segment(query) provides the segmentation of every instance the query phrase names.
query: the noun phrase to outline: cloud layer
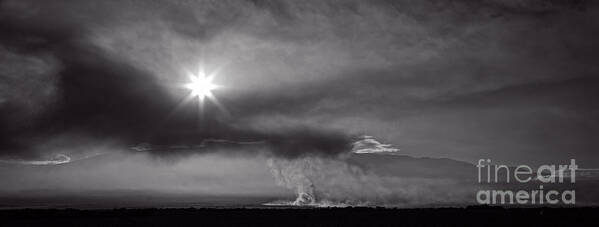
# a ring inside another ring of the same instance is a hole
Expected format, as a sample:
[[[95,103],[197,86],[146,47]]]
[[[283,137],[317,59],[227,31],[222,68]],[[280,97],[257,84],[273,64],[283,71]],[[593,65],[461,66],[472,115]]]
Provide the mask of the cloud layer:
[[[304,152],[337,153],[349,150],[349,137],[354,134],[368,134],[399,145],[406,154],[472,160],[482,157],[514,163],[555,162],[573,157],[592,165],[599,164],[599,157],[594,150],[599,132],[597,105],[590,97],[597,96],[598,16],[596,3],[585,1],[380,1],[126,1],[116,2],[56,1],[49,3],[4,0],[0,4],[0,89],[0,155],[19,159],[52,158],[60,151],[80,152],[91,146],[114,146],[129,147],[139,143],[165,145],[198,144],[207,139],[224,139],[234,141],[269,141],[272,150],[283,155],[296,156]],[[215,82],[225,87],[214,94],[231,113],[226,117],[209,103],[199,128],[197,108],[193,103],[176,108],[188,93],[176,87],[188,81],[184,71],[196,69],[200,63],[210,71],[220,70]]]

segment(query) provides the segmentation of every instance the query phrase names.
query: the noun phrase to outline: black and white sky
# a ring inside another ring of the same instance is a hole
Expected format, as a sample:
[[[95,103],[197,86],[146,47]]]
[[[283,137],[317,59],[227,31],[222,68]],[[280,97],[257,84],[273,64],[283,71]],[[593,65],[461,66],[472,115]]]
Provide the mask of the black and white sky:
[[[352,138],[359,135],[370,135],[399,147],[403,154],[422,157],[443,157],[471,162],[481,158],[490,158],[499,162],[532,164],[559,163],[575,158],[581,166],[599,167],[599,64],[599,9],[596,1],[542,0],[366,1],[270,1],[266,0],[172,1],[46,1],[6,0],[0,3],[0,160],[41,160],[61,154],[75,156],[96,148],[131,147],[141,143],[164,145],[198,144],[207,139],[235,141],[266,141],[273,153],[287,157],[309,152],[332,154],[346,151]],[[222,86],[213,93],[226,110],[226,114],[210,101],[206,103],[200,120],[196,102],[180,103],[190,92],[179,87],[189,80],[186,73],[200,67],[217,73],[213,82]],[[156,151],[158,156],[173,153]]]

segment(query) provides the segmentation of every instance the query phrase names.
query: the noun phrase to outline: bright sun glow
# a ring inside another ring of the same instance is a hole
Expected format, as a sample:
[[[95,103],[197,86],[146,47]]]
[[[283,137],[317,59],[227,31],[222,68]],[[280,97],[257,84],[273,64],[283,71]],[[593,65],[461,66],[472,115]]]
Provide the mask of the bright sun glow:
[[[197,96],[201,99],[208,96],[209,97],[213,96],[211,91],[217,88],[218,86],[212,83],[212,81],[213,77],[207,77],[203,75],[198,75],[200,76],[194,76],[190,77],[190,78],[192,82],[187,84],[186,87],[191,90],[193,96]]]
[[[213,90],[218,89],[224,88],[223,86],[214,84],[213,80],[219,72],[219,68],[208,74],[204,69],[201,65],[196,73],[188,71],[187,74],[190,81],[182,86],[190,91],[189,95],[179,104],[181,105],[193,100],[197,100],[199,109],[200,116],[202,116],[206,99],[215,105],[224,115],[224,116],[228,116],[229,114],[227,110],[218,100],[213,94]]]

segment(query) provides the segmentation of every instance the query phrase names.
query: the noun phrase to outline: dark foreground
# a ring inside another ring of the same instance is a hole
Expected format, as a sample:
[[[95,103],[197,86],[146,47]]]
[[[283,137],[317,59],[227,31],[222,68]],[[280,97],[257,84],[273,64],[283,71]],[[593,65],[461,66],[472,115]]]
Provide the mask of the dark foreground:
[[[133,209],[93,210],[56,209],[44,210],[29,209],[0,211],[0,226],[145,226],[229,226],[233,225],[250,226],[424,226],[511,226],[516,225],[539,226],[599,226],[599,208],[521,208],[469,207],[466,208],[396,209],[374,208],[329,208],[307,209],[289,208],[271,209]]]

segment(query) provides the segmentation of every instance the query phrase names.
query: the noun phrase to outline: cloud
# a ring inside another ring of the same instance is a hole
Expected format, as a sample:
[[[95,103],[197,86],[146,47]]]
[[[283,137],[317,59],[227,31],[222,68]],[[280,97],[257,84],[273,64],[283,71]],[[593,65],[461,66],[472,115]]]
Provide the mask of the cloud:
[[[294,156],[305,151],[323,150],[322,153],[334,153],[347,149],[348,137],[353,133],[373,135],[386,141],[402,141],[403,151],[434,156],[448,156],[467,160],[480,155],[479,147],[467,141],[471,138],[478,139],[476,145],[497,138],[509,138],[511,130],[503,128],[490,134],[486,128],[461,126],[462,119],[448,122],[438,115],[468,116],[472,124],[500,128],[495,122],[522,126],[522,131],[542,131],[539,125],[530,124],[529,117],[518,118],[520,109],[511,108],[516,103],[504,102],[506,116],[477,115],[485,101],[471,102],[475,98],[520,87],[536,90],[535,84],[561,83],[593,76],[599,70],[595,65],[597,41],[596,5],[588,2],[552,1],[548,3],[533,1],[456,1],[441,3],[434,1],[317,1],[177,1],[73,2],[33,3],[26,1],[3,1],[0,7],[0,45],[6,50],[0,59],[5,67],[0,69],[0,79],[24,86],[18,91],[11,86],[0,95],[0,123],[9,127],[0,128],[2,156],[36,157],[45,152],[35,149],[58,135],[77,135],[90,138],[90,146],[111,141],[124,147],[146,142],[155,145],[201,144],[205,139],[221,139],[233,141],[270,141],[268,149],[287,150]],[[175,87],[187,79],[183,71],[197,68],[201,61],[210,71],[221,68],[215,82],[225,86],[214,94],[231,112],[231,118],[221,116],[212,105],[207,106],[204,121],[198,129],[196,106],[186,105],[172,112],[188,92]],[[521,157],[519,149],[536,146],[539,140],[531,139],[512,146],[514,151],[502,151],[514,159]],[[575,144],[586,144],[590,139],[574,129],[578,138],[568,138]],[[540,111],[535,94],[527,93],[527,104]],[[568,112],[566,101],[558,103],[557,112]],[[557,124],[565,120],[544,118]],[[509,102],[510,94],[498,98]],[[14,116],[15,112],[36,114]],[[72,146],[67,139],[62,148]]]
[[[71,161],[71,157],[62,154],[58,154],[56,157],[50,160],[38,160],[34,161],[22,160],[0,160],[0,162],[7,163],[15,164],[32,165],[56,165],[68,163]]]
[[[397,152],[400,150],[391,146],[393,146],[394,145],[388,144],[383,144],[376,140],[374,137],[370,136],[363,136],[361,139],[353,143],[352,152],[355,153],[392,153]]]

